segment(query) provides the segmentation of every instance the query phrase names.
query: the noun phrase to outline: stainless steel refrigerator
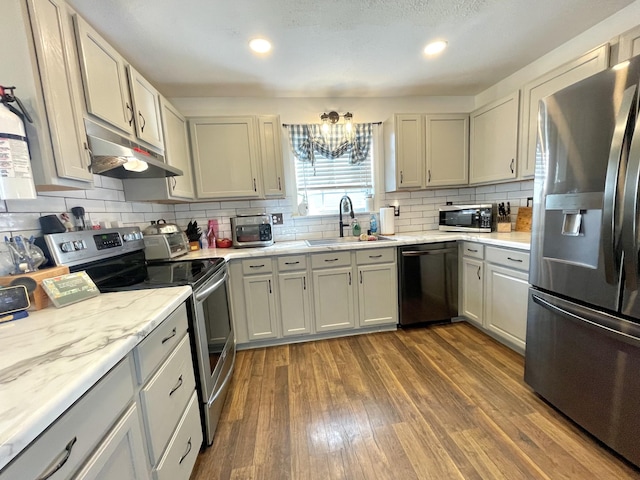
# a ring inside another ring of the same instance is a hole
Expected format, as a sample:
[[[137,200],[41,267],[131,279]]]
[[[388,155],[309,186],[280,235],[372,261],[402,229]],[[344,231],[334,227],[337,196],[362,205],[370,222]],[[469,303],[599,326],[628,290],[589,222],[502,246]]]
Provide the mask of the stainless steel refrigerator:
[[[596,437],[635,464],[640,466],[640,294],[639,243],[640,119],[639,113],[640,61],[638,56],[628,63],[592,76],[542,100],[539,107],[538,146],[534,190],[535,199],[533,219],[525,365],[525,381],[544,398]]]

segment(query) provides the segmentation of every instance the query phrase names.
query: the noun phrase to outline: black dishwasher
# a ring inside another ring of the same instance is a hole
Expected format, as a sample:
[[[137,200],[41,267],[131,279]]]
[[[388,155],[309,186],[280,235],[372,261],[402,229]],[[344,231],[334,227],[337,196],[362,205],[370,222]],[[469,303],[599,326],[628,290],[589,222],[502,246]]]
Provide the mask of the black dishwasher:
[[[399,288],[400,311],[399,322],[401,326],[424,324],[438,322],[448,322],[458,315],[458,251],[456,242],[441,242],[435,243],[405,246],[398,248]]]

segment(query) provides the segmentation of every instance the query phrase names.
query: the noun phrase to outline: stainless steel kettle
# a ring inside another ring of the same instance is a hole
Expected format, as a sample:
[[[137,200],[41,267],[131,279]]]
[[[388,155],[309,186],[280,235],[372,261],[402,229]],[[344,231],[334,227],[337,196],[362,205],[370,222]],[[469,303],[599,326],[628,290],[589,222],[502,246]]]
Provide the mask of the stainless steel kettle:
[[[160,219],[156,221],[152,221],[150,225],[143,230],[143,235],[156,235],[169,234],[181,232],[180,227],[176,224],[171,223],[167,223],[165,219]]]

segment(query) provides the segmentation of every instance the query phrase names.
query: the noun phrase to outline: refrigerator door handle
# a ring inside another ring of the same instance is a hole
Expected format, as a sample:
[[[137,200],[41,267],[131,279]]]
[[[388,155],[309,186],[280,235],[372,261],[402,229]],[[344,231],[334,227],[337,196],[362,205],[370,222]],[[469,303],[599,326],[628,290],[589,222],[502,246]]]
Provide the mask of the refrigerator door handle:
[[[608,321],[606,314],[602,314],[602,318],[598,321],[588,318],[589,315],[585,315],[586,312],[580,312],[581,314],[574,313],[551,302],[544,299],[537,295],[532,293],[531,297],[535,303],[550,311],[577,323],[582,324],[588,328],[596,330],[600,333],[613,338],[618,341],[622,341],[636,347],[640,347],[640,339],[638,335],[640,332],[635,331],[636,335],[626,333],[623,328],[616,328],[612,325],[608,326],[604,323],[613,323]],[[616,322],[623,322],[623,320],[616,320]],[[629,330],[634,330],[632,326]],[[634,328],[638,331],[638,326]]]
[[[640,175],[640,117],[637,117],[629,150],[628,161],[624,190],[623,215],[624,215],[622,232],[621,234],[623,254],[623,261],[625,272],[625,288],[630,291],[634,291],[638,290],[638,245],[637,241],[638,225],[638,202]]]
[[[603,201],[602,228],[602,249],[604,256],[605,277],[608,284],[617,284],[620,265],[616,254],[617,246],[620,236],[619,228],[616,224],[616,203],[619,193],[619,179],[624,140],[630,127],[631,111],[636,102],[637,85],[633,85],[624,91],[620,107],[616,117],[614,133],[612,139],[607,169]]]

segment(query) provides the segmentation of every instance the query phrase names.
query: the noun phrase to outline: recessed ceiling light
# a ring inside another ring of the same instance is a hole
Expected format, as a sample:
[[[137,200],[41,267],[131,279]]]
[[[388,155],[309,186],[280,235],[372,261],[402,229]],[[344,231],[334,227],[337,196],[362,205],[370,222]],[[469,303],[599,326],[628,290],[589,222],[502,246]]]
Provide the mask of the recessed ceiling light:
[[[438,40],[430,43],[426,45],[424,49],[424,53],[427,55],[434,55],[439,53],[443,51],[447,46],[447,42],[442,40]]]
[[[261,38],[255,38],[249,42],[249,45],[252,50],[257,53],[268,53],[271,49],[271,44],[268,40]]]

